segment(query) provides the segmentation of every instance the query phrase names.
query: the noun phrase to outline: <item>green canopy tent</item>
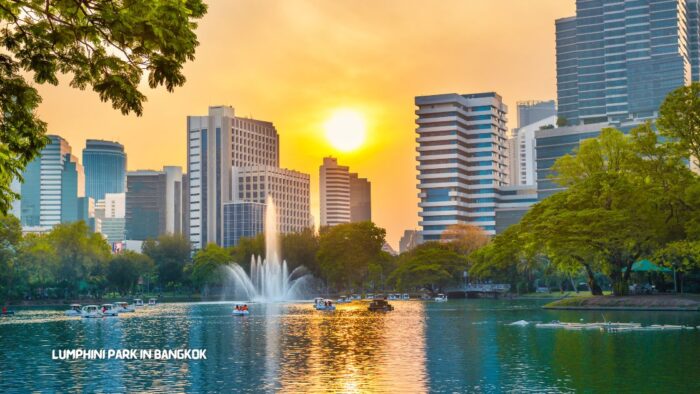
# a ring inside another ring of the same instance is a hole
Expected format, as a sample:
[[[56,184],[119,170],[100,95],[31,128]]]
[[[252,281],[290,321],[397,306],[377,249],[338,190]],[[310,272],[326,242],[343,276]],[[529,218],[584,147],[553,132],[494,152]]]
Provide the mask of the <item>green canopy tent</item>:
[[[666,267],[662,267],[646,259],[640,260],[634,263],[631,268],[631,272],[645,272],[650,273],[654,272],[669,273],[673,272],[674,288],[677,292],[676,282],[676,278],[675,271],[671,269]],[[627,271],[625,266],[625,268],[623,268],[623,272]]]

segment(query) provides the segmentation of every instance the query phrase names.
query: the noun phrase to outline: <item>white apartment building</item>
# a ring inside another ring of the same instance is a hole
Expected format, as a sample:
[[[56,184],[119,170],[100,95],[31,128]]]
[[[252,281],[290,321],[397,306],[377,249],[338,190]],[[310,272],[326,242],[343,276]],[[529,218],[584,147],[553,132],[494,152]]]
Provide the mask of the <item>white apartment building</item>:
[[[209,108],[208,116],[188,116],[187,122],[188,148],[189,202],[189,227],[190,241],[195,249],[200,249],[210,243],[223,244],[223,203],[231,200],[231,188],[232,138],[231,134],[234,117],[234,109],[229,106],[215,106]]]
[[[275,127],[271,122],[263,121],[250,118],[234,117],[232,123],[231,142],[232,166],[237,167],[257,166],[260,165],[266,166],[279,167],[279,136]]]
[[[546,126],[556,126],[557,116],[551,116],[546,118],[513,130],[511,137],[508,141],[509,169],[510,184],[514,186],[521,185],[535,185],[536,181],[535,132]]]
[[[321,215],[320,222],[320,226],[331,226],[343,223],[349,223],[351,220],[351,198],[350,177],[349,166],[339,166],[336,158],[327,157],[323,159],[323,165],[319,168],[320,198],[320,211]]]
[[[310,175],[300,172],[271,166],[261,165],[262,166],[233,167],[232,173],[233,197],[234,202],[243,202],[266,203],[266,196],[271,196],[276,207],[278,232],[283,233],[297,232],[309,227],[310,219]]]

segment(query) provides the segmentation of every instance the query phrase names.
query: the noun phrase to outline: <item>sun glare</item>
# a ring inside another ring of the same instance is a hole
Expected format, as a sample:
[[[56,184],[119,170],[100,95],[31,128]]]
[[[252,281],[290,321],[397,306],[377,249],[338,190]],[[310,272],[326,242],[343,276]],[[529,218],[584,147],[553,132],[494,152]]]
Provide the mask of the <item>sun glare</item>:
[[[360,113],[352,110],[343,109],[335,111],[328,120],[324,123],[325,134],[328,141],[334,148],[344,152],[349,152],[358,149],[364,143],[366,135],[366,126],[364,118]]]

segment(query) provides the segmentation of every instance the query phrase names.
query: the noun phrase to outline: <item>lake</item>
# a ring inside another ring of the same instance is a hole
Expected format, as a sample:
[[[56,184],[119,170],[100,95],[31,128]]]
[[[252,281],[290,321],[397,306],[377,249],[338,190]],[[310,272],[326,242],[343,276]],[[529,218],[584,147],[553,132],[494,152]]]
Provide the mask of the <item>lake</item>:
[[[340,305],[335,313],[314,311],[310,303],[252,304],[250,316],[231,316],[232,303],[195,303],[163,304],[114,318],[86,319],[65,317],[61,308],[18,308],[16,316],[0,318],[0,392],[40,391],[45,392],[87,391],[94,392],[154,391],[159,392],[373,392],[581,392],[700,392],[700,329],[609,333],[589,330],[581,331],[508,325],[519,320],[534,321],[600,322],[607,321],[700,326],[700,312],[637,312],[549,311],[541,309],[543,301],[503,300],[451,300],[445,303],[413,301],[393,301],[396,310],[388,313],[368,313],[365,302]],[[207,360],[52,360],[52,349],[177,349],[206,349]]]

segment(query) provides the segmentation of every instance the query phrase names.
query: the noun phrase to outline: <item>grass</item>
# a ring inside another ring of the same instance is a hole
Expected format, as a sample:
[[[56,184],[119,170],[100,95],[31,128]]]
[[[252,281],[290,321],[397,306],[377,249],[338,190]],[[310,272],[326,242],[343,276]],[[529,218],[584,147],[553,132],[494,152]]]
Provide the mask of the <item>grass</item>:
[[[695,295],[689,296],[683,295],[670,294],[666,295],[639,295],[618,297],[610,296],[595,296],[587,295],[560,299],[547,304],[543,307],[549,309],[607,309],[654,310],[685,310],[700,311],[700,297]]]

